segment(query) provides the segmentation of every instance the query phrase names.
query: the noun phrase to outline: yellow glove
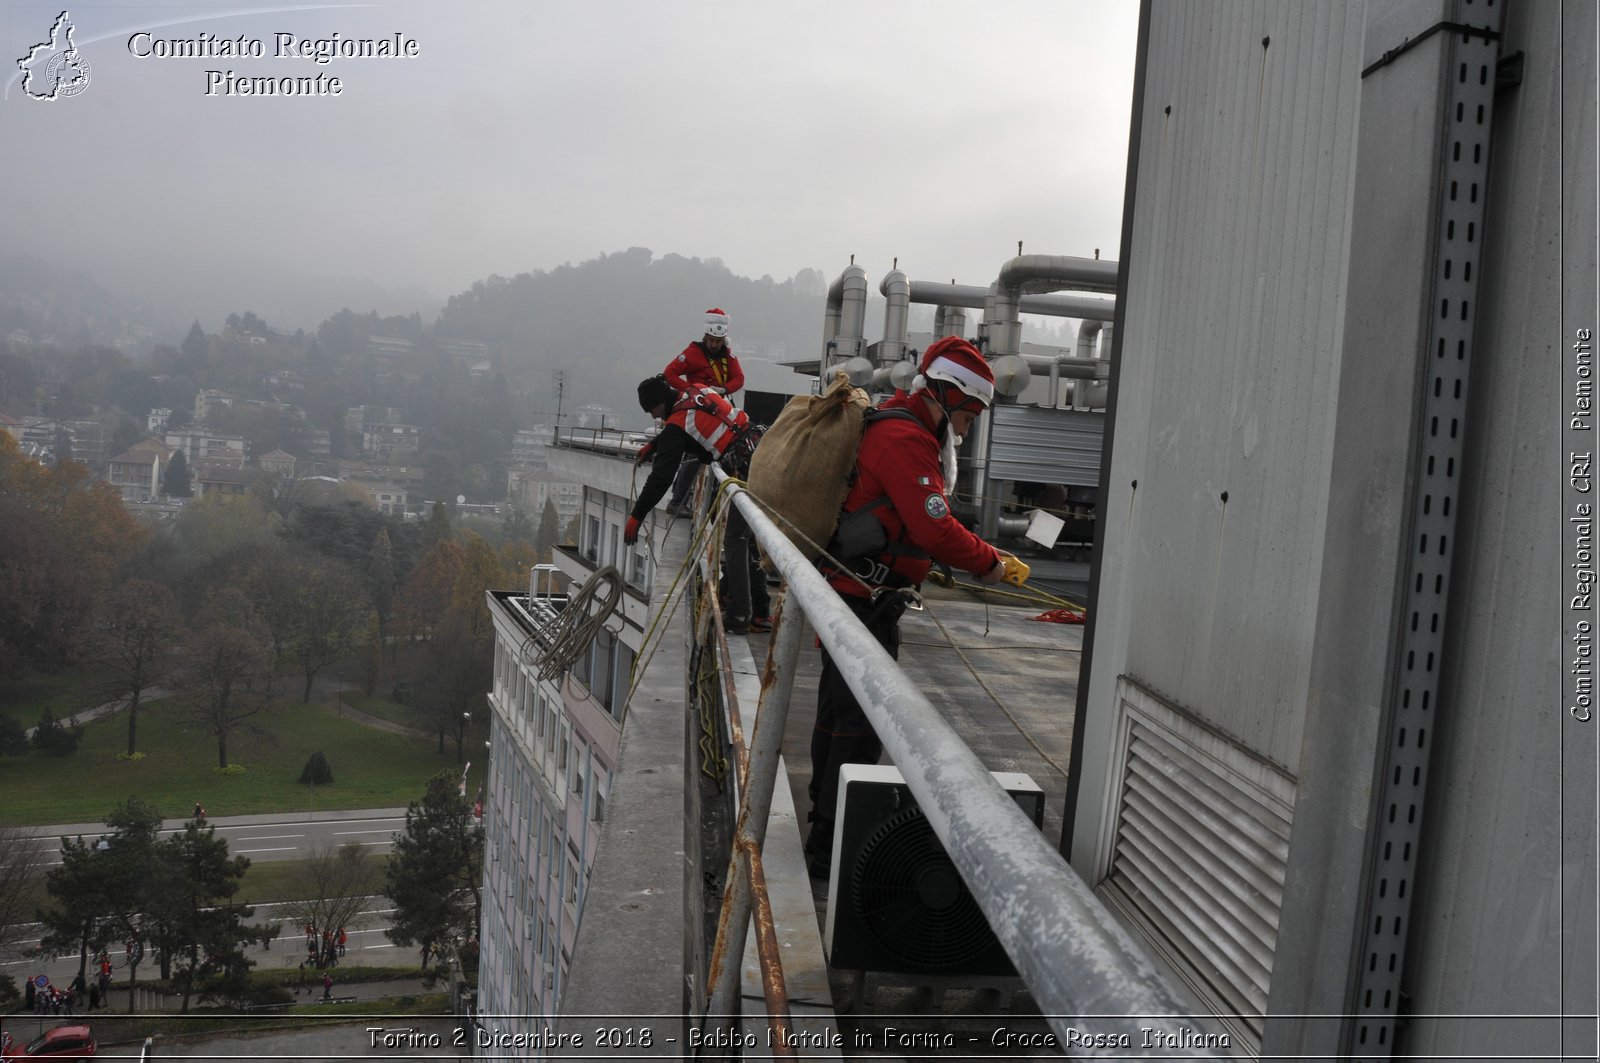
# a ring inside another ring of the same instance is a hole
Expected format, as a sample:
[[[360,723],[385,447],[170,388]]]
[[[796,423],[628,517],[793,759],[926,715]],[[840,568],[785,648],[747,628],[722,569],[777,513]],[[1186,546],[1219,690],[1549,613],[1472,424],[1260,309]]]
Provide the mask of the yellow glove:
[[[1020,587],[1024,584],[1030,573],[1030,567],[1019,558],[1012,555],[1002,555],[1001,559],[1004,569],[1003,580],[1015,586]]]

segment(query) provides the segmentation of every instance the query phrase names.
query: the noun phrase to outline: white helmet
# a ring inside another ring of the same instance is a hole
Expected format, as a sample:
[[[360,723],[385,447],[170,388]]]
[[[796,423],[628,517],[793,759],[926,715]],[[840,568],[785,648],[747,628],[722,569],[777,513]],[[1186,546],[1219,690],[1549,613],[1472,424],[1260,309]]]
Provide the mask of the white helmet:
[[[704,321],[704,335],[713,337],[724,338],[728,336],[729,330],[729,317],[722,309],[714,308],[705,312]]]

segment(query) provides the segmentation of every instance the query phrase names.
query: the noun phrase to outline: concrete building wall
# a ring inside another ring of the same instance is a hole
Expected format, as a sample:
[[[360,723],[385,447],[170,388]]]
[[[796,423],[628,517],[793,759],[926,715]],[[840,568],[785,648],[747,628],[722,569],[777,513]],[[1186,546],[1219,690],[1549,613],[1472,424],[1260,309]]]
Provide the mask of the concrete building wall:
[[[554,1017],[573,950],[590,868],[593,864],[620,733],[614,713],[635,651],[624,640],[599,639],[573,673],[554,679],[540,676],[523,649],[531,632],[515,601],[492,595],[490,609],[496,625],[495,681],[488,700],[492,712],[488,776],[484,798],[486,849],[480,964],[479,1010],[485,1015],[510,1016],[502,1025],[530,1024],[527,1016]]]
[[[1501,57],[1520,57],[1522,81],[1493,90],[1490,168],[1486,189],[1451,186],[1453,37],[1425,31],[1439,23],[1478,22],[1487,4],[1418,0],[1406,4],[1148,3],[1108,489],[1083,734],[1073,862],[1105,894],[1125,843],[1118,817],[1139,741],[1127,717],[1169,721],[1164,740],[1232,761],[1207,780],[1247,776],[1292,823],[1286,857],[1272,870],[1282,899],[1264,934],[1267,1055],[1358,1052],[1347,1040],[1364,1023],[1336,1017],[1372,1005],[1398,1040],[1359,1051],[1461,1055],[1556,1052],[1560,1024],[1543,1014],[1593,1008],[1595,888],[1593,731],[1574,733],[1564,696],[1565,349],[1580,327],[1593,327],[1596,60],[1593,10],[1530,3],[1507,4]],[[1435,387],[1433,323],[1445,312],[1468,319],[1457,291],[1466,262],[1479,286],[1472,303],[1470,390],[1458,421],[1430,433],[1425,407]],[[1447,498],[1454,525],[1436,653],[1409,665],[1412,555]],[[1410,903],[1389,932],[1398,1002],[1381,1005],[1360,999],[1375,958],[1371,913],[1398,890]],[[1379,857],[1390,809],[1417,819],[1421,833],[1399,875]],[[1463,435],[1439,495],[1427,495],[1426,457],[1440,434]],[[1174,906],[1140,924],[1160,952],[1191,916]],[[1439,243],[1456,212],[1488,195],[1481,222]],[[1401,695],[1425,669],[1433,700],[1409,705]],[[1233,961],[1208,942],[1170,955]],[[1193,985],[1229,980],[1191,963]],[[1411,771],[1413,751],[1427,745],[1426,776]],[[1468,1018],[1487,1013],[1531,1016],[1491,1023]],[[1593,1052],[1593,1029],[1584,1029],[1579,1054]]]
[[[1120,379],[1101,586],[1116,597],[1099,601],[1093,705],[1110,706],[1116,675],[1126,674],[1291,772],[1297,765],[1319,567],[1342,312],[1361,7],[1347,4],[1233,4],[1223,19],[1212,5],[1156,4],[1151,29]],[[1097,789],[1086,775],[1083,794]]]

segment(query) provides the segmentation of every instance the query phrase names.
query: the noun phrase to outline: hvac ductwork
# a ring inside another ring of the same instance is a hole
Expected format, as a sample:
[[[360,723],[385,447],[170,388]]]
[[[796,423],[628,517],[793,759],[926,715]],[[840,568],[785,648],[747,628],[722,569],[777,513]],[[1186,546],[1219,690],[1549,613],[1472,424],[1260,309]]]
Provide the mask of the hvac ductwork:
[[[821,379],[825,380],[831,366],[854,358],[861,354],[864,346],[864,328],[868,287],[867,275],[864,269],[852,264],[833,282],[828,291],[824,327],[824,340],[820,363]]]
[[[988,315],[988,353],[991,359],[1020,352],[1020,324],[1021,302],[1024,295],[1068,289],[1115,293],[1118,269],[1115,262],[1064,256],[1020,255],[1003,265],[993,289],[993,313]]]
[[[935,338],[943,338],[947,336],[965,336],[966,314],[960,309],[953,305],[940,304],[936,306],[934,324],[934,332]]]
[[[1020,312],[1046,316],[1067,317],[1109,322],[1115,316],[1115,300],[1068,293],[1022,295],[1019,301]],[[909,301],[913,303],[977,309],[984,309],[990,289],[967,285],[915,281],[911,283]]]
[[[885,275],[880,285],[880,292],[886,299],[883,336],[879,349],[878,364],[887,366],[902,359],[907,349],[910,285],[905,273],[896,269]]]

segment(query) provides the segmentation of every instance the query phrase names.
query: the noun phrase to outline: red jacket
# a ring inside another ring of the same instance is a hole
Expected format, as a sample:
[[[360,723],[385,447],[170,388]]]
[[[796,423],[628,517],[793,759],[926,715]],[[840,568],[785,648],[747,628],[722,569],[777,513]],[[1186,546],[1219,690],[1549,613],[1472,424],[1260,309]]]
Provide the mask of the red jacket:
[[[664,369],[664,375],[673,388],[681,392],[696,386],[721,388],[729,395],[743,388],[745,379],[739,360],[731,353],[731,346],[724,344],[721,357],[712,357],[701,341],[694,341]]]
[[[920,549],[936,561],[977,574],[987,573],[999,560],[999,553],[953,518],[945,493],[939,443],[921,399],[898,395],[882,403],[880,409],[907,409],[916,419],[886,418],[868,423],[858,452],[855,478],[842,510],[847,513],[886,496],[889,502],[876,509],[875,515],[885,527],[889,542]],[[872,558],[915,585],[922,582],[931,566],[931,560],[886,553]],[[859,596],[865,593],[859,582],[836,572],[829,581],[839,591]]]
[[[705,463],[720,458],[750,425],[748,415],[732,405],[729,399],[713,391],[696,387],[682,394],[667,415],[662,431],[647,445],[645,453],[652,459],[652,470],[640,492],[630,514],[642,520],[665,495],[685,456]]]

